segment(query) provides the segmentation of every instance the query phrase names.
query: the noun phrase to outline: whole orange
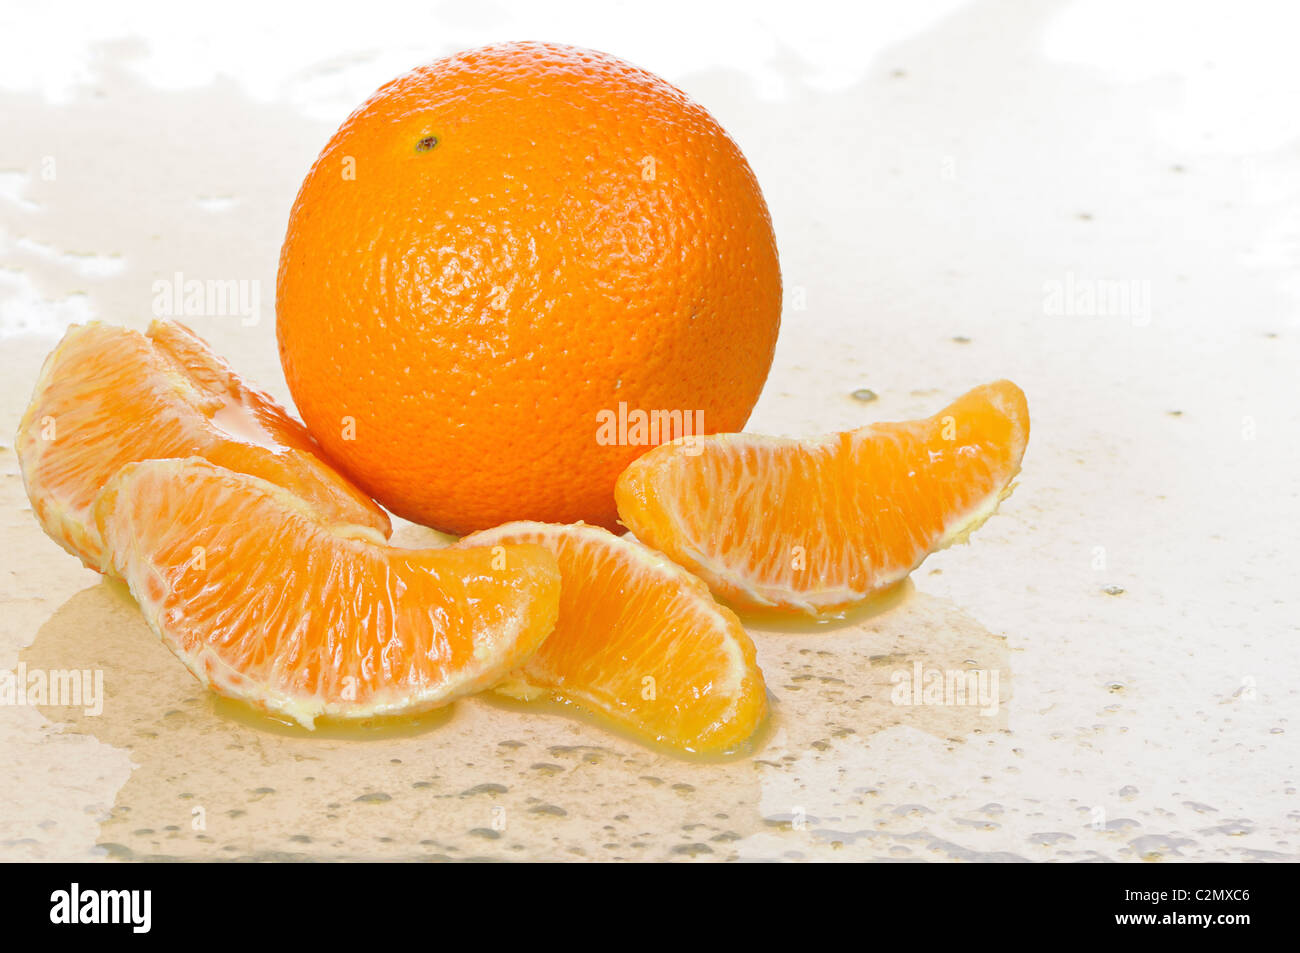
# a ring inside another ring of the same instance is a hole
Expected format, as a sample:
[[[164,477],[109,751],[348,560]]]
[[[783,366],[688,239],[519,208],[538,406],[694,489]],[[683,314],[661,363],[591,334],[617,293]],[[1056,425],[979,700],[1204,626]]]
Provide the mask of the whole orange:
[[[551,44],[511,43],[460,53],[414,70],[381,88],[343,123],[310,170],[294,203],[280,261],[276,305],[280,354],[290,390],[308,428],[336,463],[394,514],[458,534],[518,519],[616,525],[615,479],[636,456],[682,432],[677,420],[713,433],[739,430],[745,424],[768,373],[779,328],[781,287],[776,245],[765,200],[741,150],[706,110],[664,80],[606,54]],[[657,436],[643,425],[657,411]]]

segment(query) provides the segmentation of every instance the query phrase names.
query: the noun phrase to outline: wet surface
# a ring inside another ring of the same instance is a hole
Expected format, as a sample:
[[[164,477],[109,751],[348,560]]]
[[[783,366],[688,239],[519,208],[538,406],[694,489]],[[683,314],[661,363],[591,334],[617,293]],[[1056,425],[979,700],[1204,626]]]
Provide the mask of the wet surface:
[[[656,752],[581,716],[481,698],[415,722],[308,732],[274,722],[204,692],[150,633],[121,585],[104,581],[75,594],[44,624],[18,658],[28,671],[102,670],[106,690],[99,716],[72,707],[41,707],[52,745],[84,740],[101,754],[122,753],[133,767],[108,808],[94,811],[98,830],[90,856],[103,851],[116,858],[308,857],[569,856],[661,857],[683,852],[739,857],[813,849],[830,834],[862,836],[865,817],[849,807],[881,792],[841,769],[843,758],[863,756],[879,733],[905,726],[922,744],[953,747],[1006,733],[1011,667],[1006,644],[933,597],[912,593],[885,615],[814,637],[804,632],[759,635],[775,711],[752,754],[705,761]],[[926,670],[991,670],[1000,673],[996,692],[972,692],[969,705],[894,703],[896,673],[913,674],[916,662]]]

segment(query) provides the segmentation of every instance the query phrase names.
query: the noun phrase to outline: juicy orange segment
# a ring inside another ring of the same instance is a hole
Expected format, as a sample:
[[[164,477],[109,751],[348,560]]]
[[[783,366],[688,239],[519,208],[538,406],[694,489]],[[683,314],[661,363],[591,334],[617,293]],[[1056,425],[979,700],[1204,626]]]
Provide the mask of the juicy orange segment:
[[[152,629],[201,682],[216,692],[311,727],[318,717],[350,719],[421,712],[491,685],[525,662],[554,626],[558,610],[560,577],[554,556],[542,546],[507,546],[497,552],[482,548],[407,550],[374,541],[369,532],[324,521],[311,506],[266,480],[222,468],[200,458],[126,464],[93,504],[94,519],[114,571],[126,581]]]
[[[638,459],[621,475],[616,491],[620,517],[637,537],[702,577],[717,596],[743,608],[787,610],[816,614],[843,609],[905,578],[931,552],[967,538],[1011,491],[1029,436],[1029,418],[1024,393],[1012,382],[1001,381],[972,390],[931,418],[903,423],[882,423],[809,441],[736,434],[719,435],[657,448]]]
[[[90,567],[104,572],[104,553],[89,511],[95,496],[123,464],[150,459],[199,455],[232,469],[260,476],[288,489],[310,502],[330,521],[363,525],[387,537],[391,528],[386,513],[328,465],[308,431],[269,396],[246,383],[197,336],[175,322],[154,322],[146,335],[133,330],[96,323],[72,327],[46,361],[17,435],[16,448],[26,488],[35,513],[46,533]]]
[[[594,526],[515,522],[467,536],[456,546],[488,546],[542,543],[556,555],[563,581],[558,622],[552,635],[502,689],[521,698],[547,694],[608,718],[641,738],[686,751],[721,752],[733,749],[751,737],[767,713],[766,689],[752,642],[733,612],[715,602],[702,582],[660,554]]]

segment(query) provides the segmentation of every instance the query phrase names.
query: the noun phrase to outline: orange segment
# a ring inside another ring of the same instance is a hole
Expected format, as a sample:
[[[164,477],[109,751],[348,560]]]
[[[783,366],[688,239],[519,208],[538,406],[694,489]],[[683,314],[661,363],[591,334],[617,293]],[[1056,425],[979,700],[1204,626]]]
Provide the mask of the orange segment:
[[[1029,436],[1029,418],[1024,393],[1012,382],[1001,381],[974,389],[928,420],[877,424],[815,440],[796,440],[737,434],[720,435],[656,448],[636,461],[621,475],[616,492],[621,520],[642,540],[702,577],[719,597],[743,608],[789,610],[815,614],[842,609],[906,577],[931,552],[967,538],[1011,491]]]
[[[556,555],[563,581],[556,630],[503,689],[521,697],[548,694],[609,718],[644,739],[692,752],[721,752],[733,749],[752,736],[767,714],[766,689],[751,640],[733,613],[715,602],[702,582],[657,552],[593,526],[515,522],[467,536],[457,546],[489,546],[541,543]]]
[[[387,537],[391,529],[387,514],[323,461],[320,449],[305,428],[265,393],[245,383],[191,331],[174,322],[154,322],[147,333],[96,323],[72,327],[44,363],[32,400],[21,422],[16,447],[27,491],[37,518],[47,533],[91,568],[104,571],[104,553],[88,511],[97,493],[123,464],[144,460],[199,455],[232,469],[263,477],[300,495],[331,521],[364,525]]]
[[[309,505],[268,481],[193,458],[128,464],[109,483],[94,505],[94,518],[115,572],[126,581],[151,627],[200,681],[216,692],[293,719],[310,728],[318,717],[349,719],[420,712],[489,686],[525,662],[554,626],[558,610],[560,578],[554,557],[542,546],[508,546],[497,552],[482,548],[406,550],[371,540],[369,532],[324,521]]]

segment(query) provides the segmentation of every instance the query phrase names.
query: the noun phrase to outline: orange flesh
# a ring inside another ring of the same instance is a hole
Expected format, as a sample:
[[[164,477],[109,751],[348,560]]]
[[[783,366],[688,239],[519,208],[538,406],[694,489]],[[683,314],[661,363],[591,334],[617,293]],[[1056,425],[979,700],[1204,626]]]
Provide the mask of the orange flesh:
[[[31,403],[20,426],[16,446],[26,486],[38,519],[48,534],[93,569],[104,571],[104,553],[89,512],[96,494],[124,464],[141,460],[199,455],[229,468],[263,477],[296,493],[319,509],[331,521],[366,526],[387,538],[391,528],[387,515],[324,461],[320,450],[305,428],[267,395],[245,383],[193,333],[173,322],[155,322],[146,336],[132,330],[95,323],[71,328],[46,362]]]
[[[785,609],[814,613],[840,610],[904,578],[931,552],[963,538],[991,514],[1017,474],[1028,438],[1029,420],[1024,395],[1013,383],[1004,381],[974,389],[930,419],[878,424],[816,440],[802,441],[735,434],[705,438],[694,447],[669,446],[650,451],[621,476],[616,494],[621,518],[636,536],[703,577],[718,596],[744,608]]]
[[[752,735],[766,716],[766,690],[751,641],[732,612],[716,603],[699,580],[636,542],[616,537],[602,529],[581,524],[565,526],[528,522],[511,524],[467,536],[459,545],[477,546],[534,542],[548,546],[557,558],[563,580],[556,630],[514,677],[525,687],[540,689],[611,719],[643,739],[694,752],[719,752],[734,748]]]
[[[541,546],[507,547],[498,555],[486,549],[405,550],[353,536],[322,521],[311,508],[271,483],[192,458],[127,465],[94,504],[96,523],[112,559],[112,569],[126,580],[151,626],[200,680],[216,691],[311,726],[316,717],[357,718],[420,712],[491,685],[528,658],[553,627],[559,601],[559,574],[553,557]]]

